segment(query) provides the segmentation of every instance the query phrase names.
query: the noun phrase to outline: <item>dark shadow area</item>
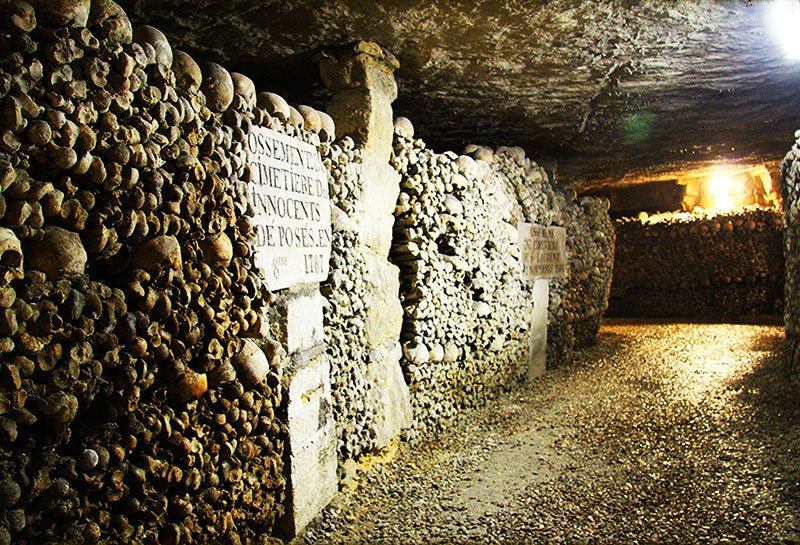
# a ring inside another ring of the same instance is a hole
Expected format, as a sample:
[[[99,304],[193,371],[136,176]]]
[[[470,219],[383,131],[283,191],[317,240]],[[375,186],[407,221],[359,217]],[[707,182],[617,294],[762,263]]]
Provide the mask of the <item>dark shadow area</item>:
[[[675,318],[706,323],[780,323],[782,306],[782,286],[776,283],[756,283],[744,285],[732,285],[723,290],[718,287],[701,287],[679,290],[657,290],[649,288],[630,289],[621,294],[612,292],[607,313],[611,317],[640,318],[650,318],[654,319]]]
[[[736,399],[745,409],[742,419],[731,423],[734,431],[744,440],[750,441],[753,451],[762,453],[763,459],[762,466],[770,468],[773,480],[780,490],[787,503],[800,506],[800,380],[788,374],[784,365],[782,337],[764,337],[754,342],[750,350],[764,353],[760,363],[751,373],[730,384],[729,388],[738,392]],[[790,543],[800,543],[800,528],[794,528],[797,540]]]

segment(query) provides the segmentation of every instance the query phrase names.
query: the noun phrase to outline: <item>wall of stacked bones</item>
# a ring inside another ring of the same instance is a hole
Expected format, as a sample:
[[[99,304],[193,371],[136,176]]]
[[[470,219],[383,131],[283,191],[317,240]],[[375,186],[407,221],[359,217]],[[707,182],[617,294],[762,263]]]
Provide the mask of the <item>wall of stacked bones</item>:
[[[533,282],[520,279],[520,253],[517,243],[517,225],[520,221],[549,226],[566,226],[568,234],[569,277],[551,282],[549,363],[555,364],[574,348],[593,341],[609,297],[614,235],[607,215],[608,201],[590,196],[576,201],[573,194],[564,194],[548,181],[546,173],[519,148],[500,147],[496,152],[485,146],[470,145],[461,156],[451,152],[435,153],[414,136],[413,126],[405,117],[396,121],[393,164],[402,176],[401,191],[397,205],[391,259],[401,268],[401,298],[404,309],[402,366],[410,388],[414,419],[406,435],[412,439],[427,431],[439,431],[458,415],[461,408],[479,403],[525,377],[531,312],[533,305]]]
[[[253,237],[244,187],[248,177],[242,144],[249,126],[255,122],[316,142],[329,136],[301,130],[275,97],[256,94],[251,81],[214,64],[197,65],[187,54],[172,50],[161,32],[145,26],[133,32],[124,13],[110,1],[84,2],[5,3],[2,56],[0,63],[2,280],[0,322],[2,361],[0,412],[0,543],[40,543],[71,536],[87,542],[139,540],[147,543],[240,540],[271,531],[283,496],[283,427],[275,416],[281,402],[275,345],[263,318],[270,299],[253,264],[248,242]]]
[[[344,215],[356,215],[361,204],[360,151],[349,137],[334,143],[334,126],[329,116],[304,106],[291,107],[278,95],[257,92],[250,79],[172,49],[162,33],[151,27],[132,28],[124,12],[110,0],[58,2],[3,1],[0,76],[0,545],[59,542],[248,543],[271,533],[284,499],[284,446],[286,431],[281,416],[281,349],[270,309],[281,297],[265,289],[249,246],[255,235],[245,188],[252,175],[246,164],[244,140],[252,124],[266,126],[316,145],[329,169],[332,201]],[[613,237],[603,200],[565,195],[548,182],[544,172],[518,149],[470,146],[463,155],[432,153],[402,118],[397,124],[393,165],[403,176],[392,257],[402,270],[404,372],[412,391],[414,419],[408,439],[441,429],[461,411],[524,377],[533,283],[520,280],[515,224],[520,221],[568,227],[570,277],[552,284],[550,309],[553,354],[560,355],[595,336],[609,291]],[[324,284],[326,344],[330,362],[340,458],[356,458],[374,447],[367,397],[363,244],[351,230],[334,230],[330,280]]]
[[[795,133],[797,140],[783,161],[781,171],[782,175],[781,180],[785,228],[783,246],[786,270],[785,279],[784,308],[784,318],[786,329],[786,361],[788,369],[795,374],[800,370],[800,269],[800,250],[800,182],[800,133]]]
[[[329,280],[320,287],[328,302],[324,314],[324,328],[326,347],[331,369],[331,388],[333,412],[336,421],[337,449],[340,461],[353,460],[375,448],[374,404],[368,402],[371,393],[369,375],[369,351],[365,333],[366,313],[369,296],[365,280],[368,270],[365,254],[368,250],[358,230],[346,228],[349,219],[356,217],[363,209],[362,193],[364,188],[361,176],[363,153],[348,136],[333,148],[331,156],[324,161],[332,174],[330,190],[331,203],[346,217],[333,222],[332,243]]]
[[[626,218],[615,221],[617,240],[611,307],[612,313],[631,316],[739,316],[781,313],[783,303],[784,261],[782,246],[782,212],[772,209],[748,208],[737,212],[714,214],[667,213],[650,217]]]
[[[587,197],[565,202],[564,214],[567,231],[568,277],[551,280],[548,335],[548,366],[554,367],[567,360],[572,350],[594,344],[600,327],[602,318],[608,307],[614,264],[615,242],[615,231],[608,215],[609,203],[605,198]]]

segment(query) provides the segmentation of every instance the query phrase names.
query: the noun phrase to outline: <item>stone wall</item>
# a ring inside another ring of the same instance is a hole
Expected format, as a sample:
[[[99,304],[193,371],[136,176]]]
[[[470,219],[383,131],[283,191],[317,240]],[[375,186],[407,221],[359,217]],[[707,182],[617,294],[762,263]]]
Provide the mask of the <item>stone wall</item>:
[[[340,465],[388,445],[382,423],[386,411],[381,409],[382,405],[395,402],[397,411],[402,414],[408,400],[381,399],[384,392],[377,386],[386,377],[377,377],[371,363],[383,354],[372,351],[367,336],[368,310],[374,300],[375,292],[372,286],[379,278],[371,278],[369,258],[370,251],[357,227],[357,219],[364,211],[363,149],[356,147],[349,135],[334,147],[329,161],[332,175],[333,244],[330,278],[321,288],[328,301],[325,313],[326,344],[332,367],[333,409],[337,423],[337,443]],[[398,427],[389,439],[400,435]],[[400,293],[394,293],[393,297],[398,298]]]
[[[363,181],[361,177],[362,150],[356,148],[352,139],[348,137],[334,149],[329,160],[331,171],[335,172],[331,197],[333,208],[333,236],[330,277],[323,287],[323,293],[328,301],[325,314],[325,330],[327,351],[332,364],[333,408],[337,423],[337,448],[341,460],[357,457],[375,447],[375,434],[372,425],[376,417],[364,400],[369,395],[367,342],[365,333],[367,288],[362,279],[368,274],[362,239],[352,226],[352,217],[362,212],[361,195],[363,191]]]
[[[782,224],[780,212],[775,210],[752,208],[740,212],[702,215],[685,213],[663,214],[651,217],[621,219],[616,221],[617,242],[611,303],[611,310],[616,314],[630,316],[734,317],[751,315],[781,313],[783,297],[784,262],[782,249]]]
[[[789,371],[795,376],[800,370],[800,273],[798,269],[800,265],[800,132],[794,134],[797,139],[792,148],[786,156],[781,166],[781,186],[784,212],[783,221],[784,226],[783,251],[785,262],[784,318],[786,329],[786,364]]]
[[[285,537],[291,537],[299,533],[330,501],[338,490],[336,473],[338,464],[336,448],[337,423],[333,409],[332,377],[336,374],[336,361],[329,357],[324,317],[329,304],[323,296],[319,282],[298,282],[290,287],[273,292],[267,314],[271,334],[278,341],[283,352],[279,370],[284,399],[279,412],[272,416],[274,425],[285,425],[287,439],[283,475],[286,479],[286,497],[279,509],[278,532]],[[335,176],[346,174],[333,168],[332,159],[341,155],[342,145],[333,142],[336,130],[330,116],[306,106],[292,107],[281,97],[272,93],[259,93],[254,122],[316,147],[327,170],[329,190],[337,186]],[[249,183],[259,183],[254,179],[246,178]],[[273,217],[267,221],[281,221]],[[297,248],[296,252],[307,251]],[[252,210],[244,212],[249,216]]]
[[[335,407],[338,435],[339,462],[343,466],[366,453],[387,447],[410,422],[411,414],[408,389],[400,368],[400,332],[402,321],[398,268],[388,260],[392,239],[393,210],[399,189],[400,176],[390,165],[393,120],[392,103],[398,94],[393,72],[399,65],[395,58],[377,44],[361,41],[321,52],[318,58],[322,79],[333,94],[328,110],[336,121],[337,135],[342,137],[342,151],[336,160],[340,166],[334,171],[332,213],[335,243],[330,282],[325,288],[330,297],[328,324],[332,342],[345,344],[328,349],[334,351]]]

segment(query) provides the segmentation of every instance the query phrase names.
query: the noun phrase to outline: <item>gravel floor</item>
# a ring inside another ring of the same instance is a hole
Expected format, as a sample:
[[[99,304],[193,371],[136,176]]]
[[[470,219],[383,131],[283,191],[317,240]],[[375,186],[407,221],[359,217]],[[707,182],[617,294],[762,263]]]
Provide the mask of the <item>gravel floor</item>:
[[[357,490],[342,492],[318,521],[293,543],[300,545],[323,543],[464,544],[468,543],[671,544],[705,543],[800,544],[800,385],[787,379],[781,368],[782,328],[775,326],[652,323],[612,320],[604,326],[597,346],[579,353],[573,363],[467,414],[447,435],[413,449],[403,445],[394,461],[376,465],[360,478]]]

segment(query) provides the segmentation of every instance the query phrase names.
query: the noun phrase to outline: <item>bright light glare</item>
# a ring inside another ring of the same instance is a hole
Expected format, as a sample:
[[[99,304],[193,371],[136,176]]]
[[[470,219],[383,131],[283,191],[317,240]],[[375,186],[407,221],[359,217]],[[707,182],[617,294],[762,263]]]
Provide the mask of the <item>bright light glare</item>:
[[[725,210],[732,209],[735,203],[735,199],[733,194],[734,184],[733,180],[729,177],[724,175],[717,175],[710,179],[706,188],[707,197],[709,201],[710,208],[721,210]]]
[[[800,34],[797,29],[800,29],[800,0],[776,0],[771,7],[770,12],[770,20],[772,28],[783,47],[786,55],[789,59],[796,60],[800,60]]]

